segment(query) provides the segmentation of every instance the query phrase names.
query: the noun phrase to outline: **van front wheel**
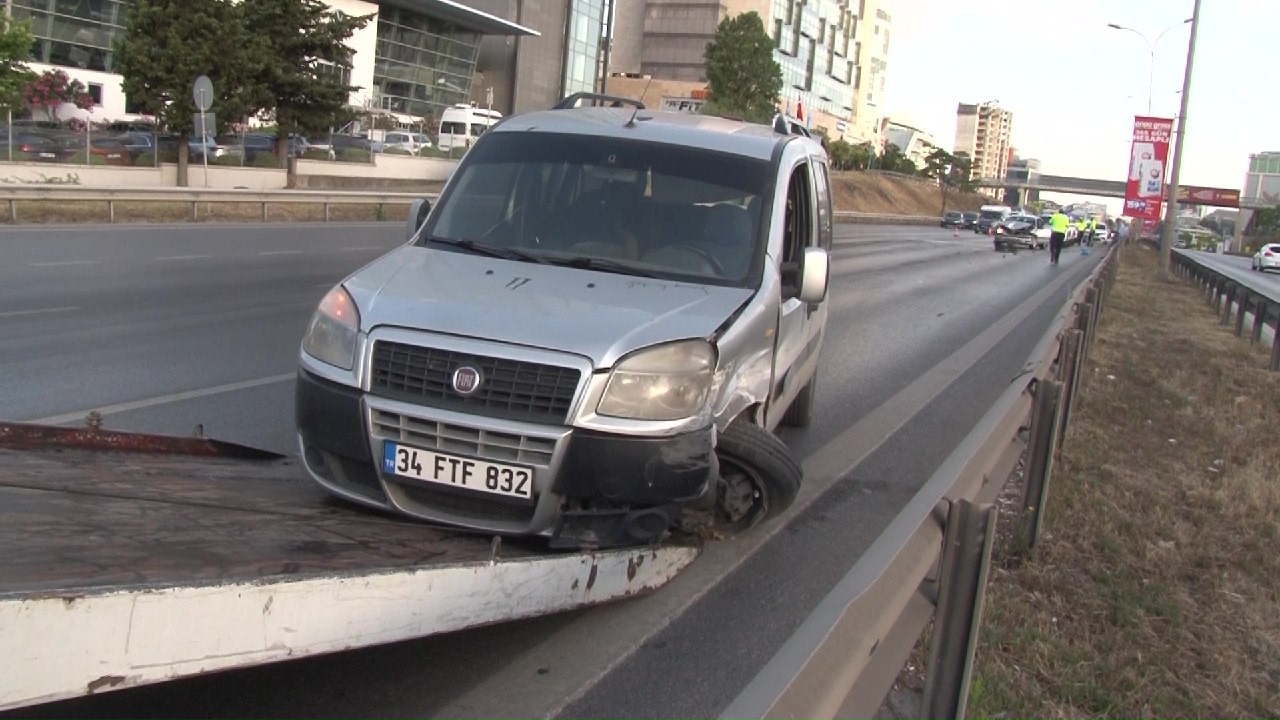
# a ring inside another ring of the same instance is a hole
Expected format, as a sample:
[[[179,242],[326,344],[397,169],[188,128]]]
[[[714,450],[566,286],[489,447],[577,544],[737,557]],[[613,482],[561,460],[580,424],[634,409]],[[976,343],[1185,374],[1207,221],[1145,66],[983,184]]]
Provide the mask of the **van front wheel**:
[[[777,437],[760,427],[742,419],[737,419],[719,437],[716,449],[720,470],[715,509],[717,524],[722,530],[744,530],[780,513],[790,506],[798,493],[803,474],[800,466],[788,449]]]

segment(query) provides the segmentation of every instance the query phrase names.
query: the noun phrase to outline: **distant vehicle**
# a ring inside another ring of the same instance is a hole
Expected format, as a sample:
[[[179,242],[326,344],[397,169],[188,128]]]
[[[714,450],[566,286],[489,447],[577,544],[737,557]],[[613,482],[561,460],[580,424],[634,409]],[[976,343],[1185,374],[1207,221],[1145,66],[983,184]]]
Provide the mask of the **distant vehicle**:
[[[1280,269],[1280,244],[1274,243],[1270,243],[1262,246],[1252,258],[1251,263],[1251,269],[1258,271],[1264,272],[1270,269]]]
[[[437,144],[440,150],[449,151],[456,147],[463,148],[469,147],[477,138],[502,118],[501,114],[492,110],[477,108],[467,104],[457,104],[442,111]]]
[[[962,227],[965,229],[975,229],[979,217],[979,213],[973,211],[963,212],[963,222]]]
[[[940,226],[944,228],[951,227],[962,227],[964,220],[964,214],[958,211],[950,211],[945,213],[940,222]]]
[[[383,138],[384,150],[394,149],[416,154],[423,148],[429,148],[434,145],[426,134],[396,131],[386,132]]]
[[[12,136],[13,150],[16,159],[24,159],[42,162],[56,162],[60,160],[62,155],[62,149],[58,141],[45,135],[25,132],[23,133],[16,133]],[[18,158],[19,153],[26,157]]]
[[[1042,218],[1027,214],[1015,214],[993,224],[993,243],[995,251],[1015,251],[1019,249],[1043,249],[1047,247],[1051,230]]]
[[[985,205],[980,208],[978,220],[974,227],[976,233],[986,234],[990,232],[993,225],[1008,218],[1013,212],[1011,207],[1004,205]]]

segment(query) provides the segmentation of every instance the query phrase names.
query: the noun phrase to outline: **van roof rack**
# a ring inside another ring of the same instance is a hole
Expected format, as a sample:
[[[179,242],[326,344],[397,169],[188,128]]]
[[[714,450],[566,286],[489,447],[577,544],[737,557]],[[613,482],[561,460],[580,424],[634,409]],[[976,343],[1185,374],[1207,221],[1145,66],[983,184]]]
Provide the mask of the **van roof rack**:
[[[786,135],[797,135],[812,138],[812,133],[798,120],[789,116],[779,113],[774,118],[772,125],[775,132]]]
[[[563,109],[572,109],[578,106],[579,101],[589,100],[593,106],[604,106],[621,107],[629,104],[639,110],[646,109],[641,101],[630,98],[605,94],[588,92],[578,92],[565,97],[554,105],[552,109],[558,110]]]

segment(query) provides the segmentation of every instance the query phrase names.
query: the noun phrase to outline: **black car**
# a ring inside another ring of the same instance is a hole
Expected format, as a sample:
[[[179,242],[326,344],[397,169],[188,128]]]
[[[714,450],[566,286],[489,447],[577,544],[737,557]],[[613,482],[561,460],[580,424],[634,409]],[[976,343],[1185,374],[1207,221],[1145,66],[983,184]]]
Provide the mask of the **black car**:
[[[973,211],[963,212],[963,221],[962,228],[967,229],[973,229],[975,228],[979,218],[979,213]]]
[[[953,227],[962,227],[964,218],[963,213],[956,211],[950,211],[945,213],[939,225],[944,228]]]

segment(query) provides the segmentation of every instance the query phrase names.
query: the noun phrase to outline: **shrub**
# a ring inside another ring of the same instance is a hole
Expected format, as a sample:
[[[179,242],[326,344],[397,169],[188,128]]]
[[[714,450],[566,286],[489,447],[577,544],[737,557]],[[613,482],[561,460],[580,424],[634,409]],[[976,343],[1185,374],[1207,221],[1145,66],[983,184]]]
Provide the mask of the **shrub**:
[[[143,152],[134,159],[132,163],[134,166],[143,167],[151,167],[155,166],[155,155],[150,152]]]
[[[278,157],[275,153],[267,152],[263,152],[256,155],[251,164],[253,167],[264,168],[279,168],[279,161]]]
[[[384,154],[390,155],[407,156],[411,156],[414,154],[410,151],[402,148],[396,147],[391,148],[384,149]]]
[[[220,166],[241,166],[243,157],[240,155],[223,155],[212,159],[210,164]]]
[[[178,149],[162,149],[159,156],[161,163],[178,163]]]
[[[318,149],[308,149],[302,154],[301,159],[312,160],[327,160],[331,159],[328,150]]]
[[[366,150],[358,148],[345,148],[337,158],[345,162],[360,162],[367,163],[371,161],[371,153]]]

